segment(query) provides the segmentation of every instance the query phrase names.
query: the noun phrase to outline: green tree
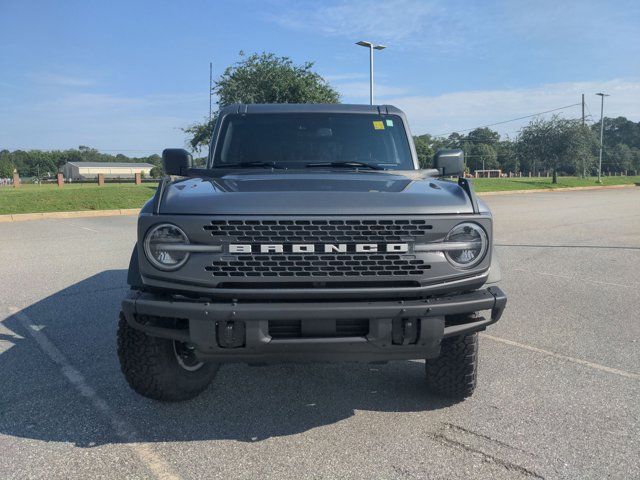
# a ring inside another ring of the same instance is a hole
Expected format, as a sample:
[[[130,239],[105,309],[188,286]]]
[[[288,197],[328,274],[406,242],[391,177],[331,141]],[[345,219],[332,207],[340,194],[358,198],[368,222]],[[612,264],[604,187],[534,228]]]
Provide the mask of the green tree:
[[[314,64],[310,61],[297,66],[289,57],[279,57],[272,53],[253,54],[247,57],[240,51],[241,61],[227,68],[215,83],[214,91],[218,97],[217,107],[221,108],[234,103],[338,103],[340,99],[338,92],[333,88],[317,73],[312,70]],[[202,123],[191,125],[183,130],[189,135],[189,144],[194,150],[198,151],[209,143],[215,120],[215,118]]]
[[[530,168],[534,172],[540,169],[551,170],[553,178],[552,183],[557,183],[557,176],[559,171],[570,173],[580,172],[582,164],[591,154],[593,146],[593,134],[588,128],[584,128],[578,120],[563,119],[554,115],[550,120],[540,119],[533,120],[530,124],[523,128],[518,139],[518,149],[520,156],[526,158]]]
[[[0,178],[8,178],[12,177],[15,167],[11,161],[9,160],[8,156],[0,155]]]
[[[619,172],[626,172],[629,170],[633,169],[634,159],[634,155],[630,147],[624,143],[620,143],[611,148],[606,149],[606,153],[603,158],[603,170],[613,170]]]
[[[470,132],[467,136],[467,141],[472,143],[485,144],[493,146],[499,142],[500,138],[498,132],[494,131],[487,127],[480,127],[482,128],[477,128]]]
[[[495,169],[499,168],[496,150],[491,145],[484,143],[480,143],[478,144],[472,144],[469,150],[470,151],[469,155],[470,159],[474,165],[478,165],[473,170],[482,169]]]
[[[507,139],[500,142],[496,145],[497,157],[497,162],[501,170],[506,173],[511,172],[516,172],[520,171],[520,165],[515,142]]]

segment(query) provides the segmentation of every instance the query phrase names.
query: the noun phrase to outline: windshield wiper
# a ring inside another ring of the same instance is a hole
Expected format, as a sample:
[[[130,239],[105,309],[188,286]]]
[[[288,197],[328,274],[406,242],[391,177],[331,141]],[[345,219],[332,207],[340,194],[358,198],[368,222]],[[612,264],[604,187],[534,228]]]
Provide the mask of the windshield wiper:
[[[306,165],[306,168],[325,167],[345,167],[362,168],[366,168],[374,170],[384,170],[384,168],[378,165],[363,162],[355,161],[344,161],[342,162],[326,162],[310,163]]]
[[[287,167],[279,166],[274,162],[252,161],[250,162],[245,162],[226,164],[221,164],[213,165],[212,168],[248,168],[261,167],[277,169],[283,169]]]

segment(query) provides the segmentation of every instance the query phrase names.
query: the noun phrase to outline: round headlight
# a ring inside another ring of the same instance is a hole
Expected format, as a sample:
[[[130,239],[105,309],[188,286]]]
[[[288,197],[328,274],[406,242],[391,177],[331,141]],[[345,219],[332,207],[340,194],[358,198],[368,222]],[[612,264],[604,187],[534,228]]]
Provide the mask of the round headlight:
[[[144,242],[144,249],[147,259],[157,268],[163,270],[174,270],[179,268],[186,263],[189,253],[182,248],[190,243],[187,236],[181,229],[174,225],[170,224],[161,224],[153,227],[147,233]]]
[[[488,238],[483,228],[477,224],[473,223],[461,223],[452,228],[445,238],[445,243],[451,243],[452,248],[456,244],[460,245],[461,249],[446,249],[445,254],[448,261],[455,267],[464,269],[473,267],[482,261],[488,249]]]

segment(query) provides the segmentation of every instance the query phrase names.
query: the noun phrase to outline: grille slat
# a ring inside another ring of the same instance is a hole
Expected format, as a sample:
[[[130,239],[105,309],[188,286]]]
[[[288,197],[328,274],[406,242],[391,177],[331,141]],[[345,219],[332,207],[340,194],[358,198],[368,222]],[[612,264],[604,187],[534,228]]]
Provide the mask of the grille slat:
[[[415,260],[412,255],[408,258],[401,258],[397,255],[375,255],[375,259],[361,255],[341,254],[338,260],[335,256],[314,255],[319,260],[293,260],[300,255],[275,254],[269,256],[261,255],[254,257],[241,256],[215,260],[204,269],[211,273],[215,277],[242,276],[259,276],[267,274],[271,276],[290,276],[299,277],[312,275],[333,277],[356,276],[393,276],[424,275],[432,267],[421,260]],[[252,258],[252,260],[242,260],[247,258]]]
[[[352,243],[401,243],[429,235],[433,227],[427,220],[386,219],[313,219],[307,220],[293,219],[289,220],[221,219],[212,220],[203,227],[217,242],[249,244],[253,245],[264,244],[324,243],[329,244]],[[216,278],[235,277],[320,277],[338,280],[347,277],[353,282],[353,277],[390,277],[398,279],[409,276],[424,276],[431,266],[412,254],[373,252],[369,254],[357,253],[315,253],[311,254],[289,253],[259,254],[226,254],[217,257],[204,268]]]
[[[369,319],[350,319],[348,320],[336,320],[335,330],[326,333],[321,336],[325,337],[363,337],[369,334]],[[269,320],[269,335],[275,339],[298,338],[303,338],[302,320]]]
[[[343,241],[356,241],[364,243],[384,242],[388,243],[401,242],[408,236],[415,237],[427,235],[433,226],[425,220],[386,220],[373,219],[369,220],[218,220],[214,220],[202,227],[218,240],[225,237],[231,242],[241,240],[245,243],[284,242],[296,242],[312,240],[318,240],[321,236],[327,243]]]

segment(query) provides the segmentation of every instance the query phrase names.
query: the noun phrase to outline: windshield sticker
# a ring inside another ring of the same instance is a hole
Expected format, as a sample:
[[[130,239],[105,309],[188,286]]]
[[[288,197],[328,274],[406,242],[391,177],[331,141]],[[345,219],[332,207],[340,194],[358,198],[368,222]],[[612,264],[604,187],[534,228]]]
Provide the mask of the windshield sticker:
[[[386,125],[389,127],[393,127],[393,120],[389,119],[386,120]]]
[[[373,121],[373,126],[375,130],[383,130],[385,129],[384,124],[382,121]]]

